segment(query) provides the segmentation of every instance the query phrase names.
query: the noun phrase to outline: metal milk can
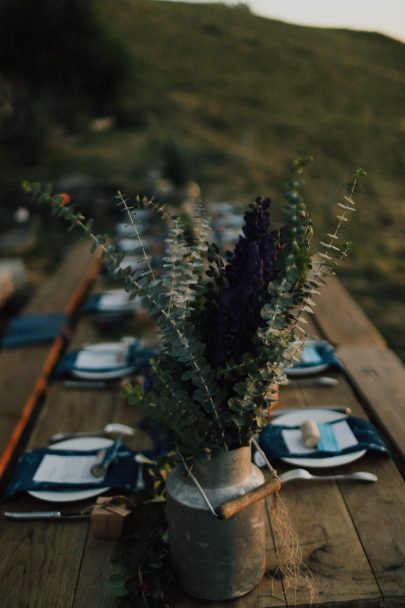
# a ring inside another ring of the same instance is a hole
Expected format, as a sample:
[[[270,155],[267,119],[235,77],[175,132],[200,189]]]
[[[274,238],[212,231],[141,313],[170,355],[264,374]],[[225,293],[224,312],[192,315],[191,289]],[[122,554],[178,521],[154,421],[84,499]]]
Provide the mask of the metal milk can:
[[[169,533],[169,543],[172,562],[180,588],[199,599],[222,600],[238,597],[250,591],[259,583],[265,572],[265,506],[263,497],[279,488],[279,481],[265,482],[263,474],[251,461],[251,447],[244,447],[225,452],[212,458],[201,456],[179,465],[169,475],[166,483],[167,497],[167,513]]]

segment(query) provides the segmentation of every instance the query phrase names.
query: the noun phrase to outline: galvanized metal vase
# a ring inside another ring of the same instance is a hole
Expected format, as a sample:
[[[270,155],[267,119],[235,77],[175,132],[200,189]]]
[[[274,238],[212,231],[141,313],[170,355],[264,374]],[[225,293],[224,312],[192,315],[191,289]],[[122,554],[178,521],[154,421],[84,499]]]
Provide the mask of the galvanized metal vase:
[[[254,588],[261,580],[265,571],[265,507],[263,499],[258,501],[225,520],[216,517],[209,509],[200,491],[183,465],[179,465],[167,478],[167,512],[171,558],[180,587],[186,592],[198,598],[210,600],[222,600],[234,598],[245,594]],[[264,483],[263,473],[251,462],[251,447],[243,447],[223,453],[213,458],[199,457],[188,464],[214,509],[225,502],[245,494]]]

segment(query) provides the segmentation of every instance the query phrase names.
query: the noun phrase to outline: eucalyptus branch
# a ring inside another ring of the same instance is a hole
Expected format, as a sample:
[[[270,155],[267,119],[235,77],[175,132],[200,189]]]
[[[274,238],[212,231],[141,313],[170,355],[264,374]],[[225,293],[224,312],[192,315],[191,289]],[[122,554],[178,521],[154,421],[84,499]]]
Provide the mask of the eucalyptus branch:
[[[285,278],[278,284],[269,287],[275,289],[274,300],[262,310],[266,323],[266,330],[258,330],[258,336],[270,348],[283,342],[283,335],[287,336],[287,350],[283,353],[283,357],[285,366],[291,365],[297,358],[305,343],[307,333],[300,323],[304,321],[303,314],[307,312],[313,315],[315,303],[312,297],[323,280],[328,273],[324,270],[334,261],[334,257],[328,253],[320,253],[321,261],[318,268],[310,282],[300,286],[300,280],[297,276],[293,290],[302,292],[302,300],[295,312],[291,314],[290,323],[287,325],[287,314],[291,301],[287,296],[287,291],[283,284],[288,285],[288,277],[293,268],[293,256],[291,256],[291,266],[285,268]],[[335,244],[344,224],[348,221],[348,214],[356,210],[355,202],[353,197],[358,185],[360,178],[366,174],[365,170],[359,169],[354,174],[354,178],[348,187],[349,195],[344,197],[346,204],[338,202],[338,206],[344,210],[337,216],[338,222],[334,230],[329,236],[330,242],[321,242],[322,246],[333,253],[342,253],[341,249]],[[257,377],[263,376],[267,368],[263,366],[257,370]],[[298,341],[294,333],[295,328],[304,334]],[[282,382],[285,376],[275,374],[274,379]],[[278,319],[281,319],[283,327],[279,327]],[[294,200],[298,199],[294,196]]]
[[[100,249],[110,268],[123,281],[130,298],[140,295],[145,306],[159,323],[161,342],[160,356],[149,366],[153,377],[153,390],[142,397],[134,386],[132,396],[139,397],[149,413],[169,426],[180,441],[195,450],[231,449],[244,445],[267,421],[267,409],[275,397],[275,386],[286,381],[285,368],[296,361],[307,337],[305,313],[314,313],[315,298],[328,275],[347,254],[346,245],[340,246],[340,234],[350,215],[356,208],[354,197],[363,170],[357,170],[340,207],[336,226],[320,244],[319,265],[314,269],[311,243],[312,225],[301,191],[303,184],[302,173],[310,159],[297,159],[284,194],[286,224],[281,230],[273,229],[270,216],[271,200],[258,197],[245,213],[242,233],[226,264],[218,248],[207,243],[210,229],[201,204],[196,203],[190,213],[191,231],[164,206],[147,199],[137,199],[137,205],[150,209],[161,219],[168,230],[166,241],[168,248],[159,271],[153,269],[137,226],[135,210],[120,191],[117,196],[118,205],[127,215],[135,236],[140,244],[146,268],[135,271],[123,265],[124,255],[105,236],[94,234],[91,222],[71,206],[64,206],[62,198],[53,196],[51,187],[25,183],[25,187],[38,202],[50,204],[53,213],[68,221],[70,229],[78,228],[91,243],[91,250]]]
[[[99,247],[110,262],[111,266],[124,280],[125,289],[131,294],[136,293],[143,293],[143,299],[149,303],[149,308],[154,316],[158,316],[164,324],[169,327],[181,344],[183,362],[189,362],[196,375],[194,379],[201,390],[205,395],[205,400],[210,404],[210,409],[214,415],[218,416],[217,407],[212,395],[214,391],[210,390],[207,380],[203,376],[202,369],[188,339],[177,323],[176,318],[163,308],[151,289],[144,288],[144,276],[140,279],[128,268],[123,269],[119,267],[124,257],[122,253],[118,253],[113,245],[105,246],[106,237],[93,234],[91,221],[86,222],[86,218],[80,213],[75,212],[72,206],[67,207],[63,206],[63,198],[52,196],[52,187],[46,186],[44,190],[39,183],[24,182],[23,186],[26,192],[31,193],[39,203],[50,204],[54,213],[69,222],[72,228],[79,228],[91,242],[93,251]],[[202,351],[202,346],[197,343],[193,345]],[[208,364],[205,363],[205,368],[209,371]],[[163,216],[164,210],[159,209]]]
[[[146,263],[152,279],[156,278],[153,270],[150,263],[150,256],[146,254],[143,241],[137,227],[136,223],[134,219],[133,212],[137,212],[134,207],[128,207],[127,200],[123,194],[119,190],[115,198],[118,202],[118,206],[123,208],[127,215],[131,228],[132,228],[136,238],[141,246],[143,258]]]

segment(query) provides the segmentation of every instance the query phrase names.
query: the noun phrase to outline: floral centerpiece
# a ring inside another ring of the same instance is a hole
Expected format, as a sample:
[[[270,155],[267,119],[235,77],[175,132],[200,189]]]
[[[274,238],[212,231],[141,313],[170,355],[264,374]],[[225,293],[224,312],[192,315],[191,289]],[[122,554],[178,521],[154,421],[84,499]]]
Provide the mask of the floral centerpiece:
[[[71,206],[64,205],[61,197],[53,196],[51,187],[44,188],[39,184],[24,184],[40,203],[51,203],[54,213],[81,230],[92,242],[93,251],[101,247],[111,270],[122,279],[131,298],[138,296],[160,327],[160,352],[150,364],[152,390],[146,392],[139,385],[128,388],[129,397],[144,407],[147,414],[170,429],[182,458],[206,454],[210,457],[248,447],[252,438],[268,423],[268,411],[276,397],[277,387],[285,381],[285,367],[294,363],[306,338],[304,313],[313,313],[314,297],[340,258],[346,255],[346,244],[340,245],[340,230],[355,207],[353,196],[364,170],[357,170],[339,207],[337,226],[321,245],[316,264],[312,244],[312,223],[301,192],[304,182],[301,176],[309,159],[301,159],[295,162],[285,193],[285,223],[280,229],[272,226],[270,198],[257,198],[245,212],[243,228],[234,250],[223,255],[217,246],[208,244],[210,228],[201,205],[196,204],[192,214],[190,230],[180,217],[171,215],[168,209],[148,200],[137,200],[137,206],[151,208],[167,226],[166,251],[159,267],[155,267],[143,249],[144,267],[134,272],[123,264],[123,255],[105,236],[94,234],[91,220],[87,220]],[[124,210],[137,238],[141,239],[137,226],[136,211],[119,192],[118,205]],[[174,507],[181,513],[181,504]]]
[[[159,356],[151,364],[150,374],[153,379],[153,391],[143,394],[139,386],[128,390],[142,404],[149,415],[168,426],[177,441],[190,452],[228,450],[247,445],[252,436],[267,422],[269,407],[275,399],[276,386],[285,380],[285,367],[294,363],[306,336],[303,313],[313,311],[313,297],[339,258],[346,256],[346,245],[339,246],[339,229],[346,223],[348,214],[355,209],[353,195],[363,171],[356,172],[341,207],[336,228],[322,245],[318,266],[314,268],[314,251],[311,246],[312,224],[301,191],[303,184],[302,173],[309,159],[299,159],[294,165],[291,178],[286,185],[285,224],[278,230],[271,225],[271,200],[259,198],[246,210],[242,232],[233,252],[227,252],[225,259],[216,245],[208,244],[210,229],[201,206],[197,205],[193,213],[191,234],[179,217],[170,215],[169,210],[146,199],[136,201],[140,207],[150,207],[168,226],[167,251],[159,269],[153,268],[148,255],[143,253],[146,267],[134,272],[122,263],[124,256],[106,237],[92,233],[92,220],[87,220],[59,196],[53,196],[51,188],[25,182],[24,187],[41,203],[51,203],[54,213],[83,231],[92,242],[92,249],[101,248],[112,271],[121,278],[131,298],[140,296],[145,307],[158,322],[161,340]],[[119,192],[118,205],[126,212],[135,236],[142,240],[137,228],[136,211]]]

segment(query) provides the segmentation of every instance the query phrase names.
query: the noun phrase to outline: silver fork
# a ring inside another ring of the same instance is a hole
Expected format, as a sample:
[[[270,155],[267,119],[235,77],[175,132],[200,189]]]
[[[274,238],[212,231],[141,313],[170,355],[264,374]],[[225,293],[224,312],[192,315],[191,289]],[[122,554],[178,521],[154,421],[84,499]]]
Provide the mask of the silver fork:
[[[309,471],[300,468],[288,471],[279,476],[280,481],[283,483],[298,479],[308,481],[319,481],[342,480],[347,480],[369,482],[376,482],[378,479],[376,475],[368,472],[358,472],[342,474],[328,475],[320,476],[311,474]]]

